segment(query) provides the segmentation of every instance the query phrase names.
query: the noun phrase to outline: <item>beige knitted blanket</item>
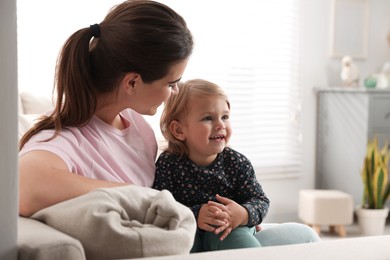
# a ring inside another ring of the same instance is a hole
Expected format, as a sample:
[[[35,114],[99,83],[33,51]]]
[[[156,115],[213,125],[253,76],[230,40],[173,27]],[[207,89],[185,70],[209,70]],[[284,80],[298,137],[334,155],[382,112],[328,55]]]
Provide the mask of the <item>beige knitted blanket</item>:
[[[179,254],[188,254],[193,244],[196,227],[196,221],[190,209],[176,201],[168,190],[159,191],[149,188],[132,185],[114,188],[102,188],[73,199],[63,202],[41,210],[31,217],[36,219],[79,240],[83,245],[87,259],[118,259],[157,256]]]

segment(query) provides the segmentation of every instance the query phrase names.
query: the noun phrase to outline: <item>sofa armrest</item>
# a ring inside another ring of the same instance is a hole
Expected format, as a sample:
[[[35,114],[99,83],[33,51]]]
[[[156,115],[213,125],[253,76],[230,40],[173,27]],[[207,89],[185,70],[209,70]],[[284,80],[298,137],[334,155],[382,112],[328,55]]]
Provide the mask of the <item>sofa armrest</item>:
[[[81,243],[76,239],[38,221],[29,218],[19,217],[18,220],[18,237],[17,241],[18,251],[18,260],[57,260],[85,260],[85,254]]]

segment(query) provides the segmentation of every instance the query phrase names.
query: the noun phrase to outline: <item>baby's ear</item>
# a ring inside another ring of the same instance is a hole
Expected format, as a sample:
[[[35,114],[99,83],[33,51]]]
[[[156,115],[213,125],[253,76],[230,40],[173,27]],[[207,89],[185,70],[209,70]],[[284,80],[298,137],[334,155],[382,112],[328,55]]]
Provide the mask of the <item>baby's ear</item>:
[[[185,136],[182,130],[182,128],[181,123],[175,120],[169,124],[169,129],[176,139],[181,140],[179,141],[183,141],[185,140]]]

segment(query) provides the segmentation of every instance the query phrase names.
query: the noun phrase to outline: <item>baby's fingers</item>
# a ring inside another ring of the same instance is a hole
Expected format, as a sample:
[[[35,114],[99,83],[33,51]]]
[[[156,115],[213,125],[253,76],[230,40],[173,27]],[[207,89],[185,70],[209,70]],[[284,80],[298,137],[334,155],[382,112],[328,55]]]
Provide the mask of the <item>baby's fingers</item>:
[[[213,207],[214,210],[220,209],[218,210],[226,211],[228,210],[226,206],[220,203],[212,201],[208,201],[207,205],[210,207]]]
[[[226,211],[221,210],[219,207],[211,206],[210,207],[209,205],[208,210],[212,215],[214,217],[220,219],[227,219],[229,217],[229,213]]]
[[[222,241],[229,235],[232,230],[232,226],[231,228],[230,226],[226,228],[223,233],[220,237],[221,242]]]
[[[211,226],[206,223],[202,223],[198,225],[199,228],[206,231],[210,232],[214,232],[215,231],[215,227]]]
[[[224,220],[224,223],[218,227],[216,227],[216,229],[214,231],[215,234],[218,234],[223,231],[229,228],[230,226],[231,228],[231,224],[228,220]]]
[[[213,227],[218,229],[222,228],[222,230],[218,231],[219,232],[215,234],[217,234],[226,228],[227,226],[228,225],[226,220],[222,220],[217,218],[212,218],[208,217],[205,221],[206,224],[213,226]]]

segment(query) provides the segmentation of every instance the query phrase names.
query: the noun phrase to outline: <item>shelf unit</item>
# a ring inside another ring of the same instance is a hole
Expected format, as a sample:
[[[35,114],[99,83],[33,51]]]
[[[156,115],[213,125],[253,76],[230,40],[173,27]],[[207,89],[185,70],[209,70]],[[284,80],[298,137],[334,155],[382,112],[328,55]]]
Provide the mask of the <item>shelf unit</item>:
[[[390,143],[390,90],[354,88],[349,88],[328,87],[326,88],[316,88],[317,100],[317,134],[316,157],[316,188],[321,189],[336,189],[352,194],[355,205],[360,205],[363,192],[363,187],[361,179],[361,170],[366,150],[367,141],[377,135],[381,147],[387,139]]]

